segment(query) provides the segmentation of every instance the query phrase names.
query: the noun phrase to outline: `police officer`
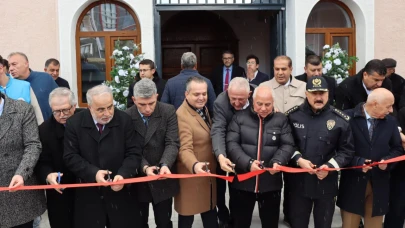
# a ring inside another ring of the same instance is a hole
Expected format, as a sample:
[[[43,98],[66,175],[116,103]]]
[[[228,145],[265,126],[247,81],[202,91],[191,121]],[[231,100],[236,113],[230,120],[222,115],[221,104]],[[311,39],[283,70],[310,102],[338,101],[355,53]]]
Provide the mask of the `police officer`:
[[[306,100],[302,105],[294,107],[286,112],[290,122],[297,149],[293,155],[291,165],[297,167],[310,170],[306,173],[292,174],[288,177],[291,185],[289,217],[293,228],[307,228],[309,223],[310,216],[313,206],[315,228],[331,227],[332,220],[335,208],[335,198],[338,192],[338,173],[334,171],[321,170],[327,168],[338,168],[346,166],[351,160],[354,154],[354,147],[351,129],[348,122],[349,117],[339,110],[328,104],[328,86],[326,80],[322,77],[316,76],[309,79],[306,86]]]

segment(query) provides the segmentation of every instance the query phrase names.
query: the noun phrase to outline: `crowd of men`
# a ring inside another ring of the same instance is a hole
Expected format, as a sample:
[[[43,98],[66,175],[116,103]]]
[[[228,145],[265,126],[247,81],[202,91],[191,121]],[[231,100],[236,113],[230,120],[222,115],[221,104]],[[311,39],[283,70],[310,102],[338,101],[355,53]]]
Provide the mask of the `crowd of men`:
[[[223,65],[214,69],[210,79],[198,74],[196,54],[187,51],[181,58],[181,72],[166,82],[157,75],[154,62],[147,59],[140,62],[139,72],[129,89],[127,111],[115,109],[112,89],[104,85],[97,85],[86,92],[88,108],[77,108],[77,101],[66,80],[59,77],[60,62],[54,58],[45,62],[45,73],[30,70],[27,55],[19,52],[11,53],[6,60],[0,57],[0,167],[3,171],[0,180],[2,186],[9,186],[10,192],[0,192],[0,227],[36,228],[35,220],[47,209],[51,227],[64,228],[113,228],[148,227],[149,207],[153,207],[155,224],[159,228],[172,228],[172,206],[178,214],[178,228],[193,227],[194,215],[200,214],[204,228],[247,228],[251,226],[253,210],[257,201],[262,227],[278,227],[282,190],[284,186],[284,221],[293,228],[307,228],[313,212],[315,227],[331,228],[336,204],[341,210],[343,228],[371,227],[403,228],[405,217],[405,162],[387,164],[383,161],[404,155],[405,137],[401,132],[405,127],[405,80],[395,73],[396,62],[392,59],[372,60],[356,75],[337,85],[335,79],[322,74],[322,63],[319,55],[306,56],[304,75],[292,76],[292,61],[287,55],[274,58],[274,78],[259,71],[259,58],[253,55],[246,57],[246,71],[234,63],[234,54],[227,50],[222,55]],[[226,180],[210,177],[167,179],[125,185],[120,182],[124,179],[169,174],[197,174],[206,173],[236,175],[266,169],[272,169],[241,182],[237,177],[229,185],[229,205],[226,201]],[[114,184],[96,187],[46,189],[46,194],[41,190],[19,191],[20,185],[98,183],[102,185],[110,182]],[[300,173],[279,172],[282,165],[306,170]],[[339,170],[354,166],[362,168]],[[329,171],[331,167],[340,171]]]

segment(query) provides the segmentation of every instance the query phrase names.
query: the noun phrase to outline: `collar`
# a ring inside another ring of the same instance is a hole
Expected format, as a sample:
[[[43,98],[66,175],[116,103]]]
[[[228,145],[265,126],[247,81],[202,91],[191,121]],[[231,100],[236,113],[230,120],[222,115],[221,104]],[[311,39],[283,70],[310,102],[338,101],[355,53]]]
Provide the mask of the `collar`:
[[[0,97],[0,117],[2,115],[4,108],[4,101],[3,97]]]
[[[272,118],[275,112],[274,110],[274,106],[273,108],[273,111],[268,115],[264,118],[260,117],[258,113],[254,111],[254,107],[252,105],[250,108],[250,112],[253,117],[258,119],[260,118],[265,121]]]
[[[140,115],[142,119],[144,116],[141,112],[139,112],[138,108],[137,110]]]
[[[228,70],[231,72],[233,68],[233,65],[232,65],[228,68],[224,65],[223,67],[223,71],[226,71],[226,69],[230,69]]]
[[[368,96],[371,92],[372,92],[372,90],[368,90],[363,81],[362,80],[362,84]]]
[[[290,77],[288,81],[288,82],[283,86],[288,87],[290,84],[292,80],[290,75]]]
[[[305,99],[304,103],[302,105],[303,111],[313,116],[321,115],[324,111],[329,109],[330,107],[329,102],[327,102],[325,106],[320,110],[316,112],[313,111],[312,108],[309,103],[307,99]]]
[[[365,106],[365,104],[363,104],[363,110],[366,120],[371,119],[369,118],[373,118],[367,113]]]
[[[247,103],[244,105],[242,109],[244,110],[245,109],[248,107],[249,107],[250,103],[249,104],[249,99],[247,99]]]
[[[258,69],[254,74],[254,77],[250,80],[248,81],[251,82],[256,78],[256,77],[259,71]]]
[[[197,112],[197,110],[203,110],[204,111],[206,107],[205,106],[201,109],[198,109],[194,107],[189,103],[187,99],[185,99],[189,107],[193,109],[193,110]]]

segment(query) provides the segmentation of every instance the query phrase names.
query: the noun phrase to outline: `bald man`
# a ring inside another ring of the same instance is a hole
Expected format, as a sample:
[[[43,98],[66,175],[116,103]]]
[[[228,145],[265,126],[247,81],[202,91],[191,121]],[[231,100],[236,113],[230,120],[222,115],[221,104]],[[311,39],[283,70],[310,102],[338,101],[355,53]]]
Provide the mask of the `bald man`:
[[[279,112],[275,114],[273,104],[274,101],[272,91],[267,85],[261,85],[255,89],[253,96],[253,108],[238,111],[234,116],[228,128],[227,139],[227,154],[229,158],[235,165],[236,173],[241,174],[262,169],[267,167],[276,168],[287,165],[294,150],[294,141],[288,121],[285,115]],[[277,171],[270,171],[247,180],[240,183],[236,178],[230,185],[230,207],[232,219],[234,223],[237,227],[246,228],[250,227],[254,208],[256,201],[259,202],[259,211],[262,227],[278,227],[280,200],[282,184],[282,175]]]
[[[376,88],[368,96],[366,103],[360,103],[353,109],[346,112],[351,118],[349,122],[352,129],[355,146],[355,155],[350,166],[363,166],[363,169],[357,169],[343,170],[341,174],[339,194],[337,204],[342,210],[343,228],[358,228],[361,217],[364,217],[365,227],[376,228],[381,228],[383,217],[388,211],[389,206],[390,180],[390,171],[393,166],[382,163],[386,160],[399,156],[403,154],[403,150],[396,120],[389,114],[393,112],[394,98],[393,94],[389,90],[382,88]],[[369,163],[379,163],[375,166],[370,166]]]

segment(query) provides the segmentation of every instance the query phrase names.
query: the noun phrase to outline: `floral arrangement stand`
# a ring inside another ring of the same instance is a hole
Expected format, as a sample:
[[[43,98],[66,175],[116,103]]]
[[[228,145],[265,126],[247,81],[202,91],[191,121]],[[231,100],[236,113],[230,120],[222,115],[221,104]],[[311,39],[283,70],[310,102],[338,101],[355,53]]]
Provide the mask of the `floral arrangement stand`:
[[[117,44],[110,58],[114,60],[114,65],[110,73],[111,77],[111,81],[106,81],[103,83],[111,88],[113,92],[114,104],[115,107],[121,110],[125,110],[126,106],[127,98],[129,93],[128,89],[130,85],[134,80],[135,77],[139,70],[139,62],[144,59],[143,54],[144,53],[136,55],[139,49],[138,45],[134,43],[133,47],[124,46],[120,46],[121,42],[117,42]]]
[[[323,69],[323,74],[331,77],[335,78],[339,85],[343,80],[349,76],[349,71],[352,67],[354,63],[358,61],[358,58],[355,56],[349,56],[346,51],[341,49],[338,42],[331,47],[329,45],[325,45],[323,48],[324,55],[322,59]]]

